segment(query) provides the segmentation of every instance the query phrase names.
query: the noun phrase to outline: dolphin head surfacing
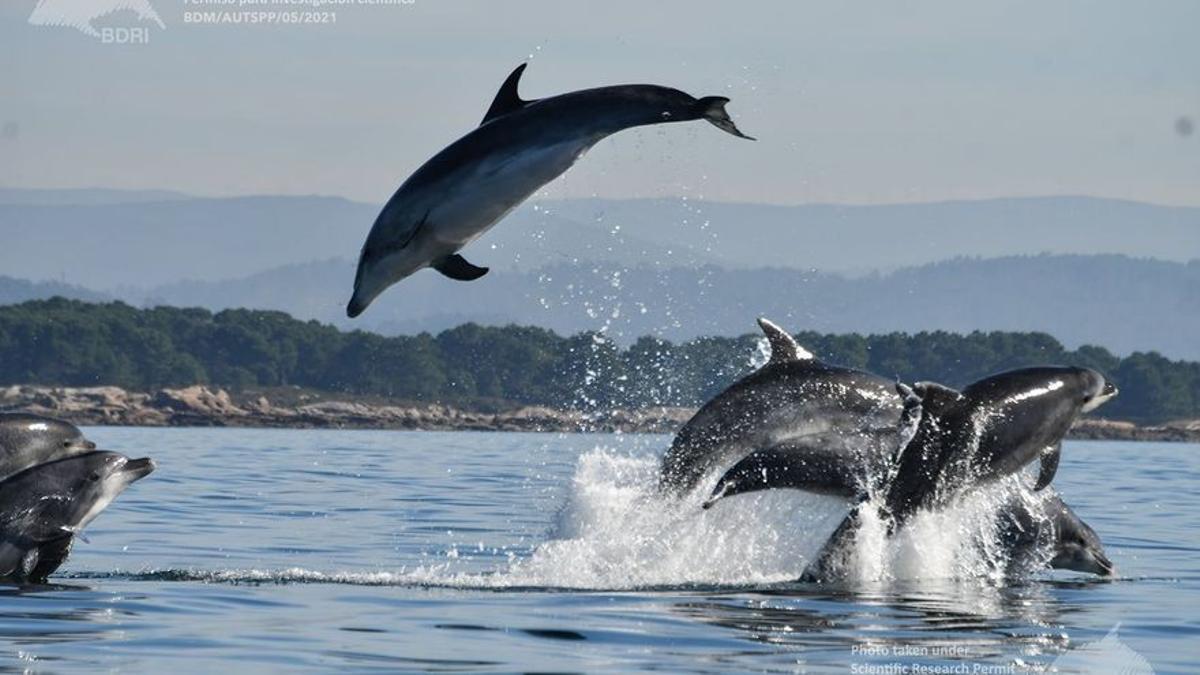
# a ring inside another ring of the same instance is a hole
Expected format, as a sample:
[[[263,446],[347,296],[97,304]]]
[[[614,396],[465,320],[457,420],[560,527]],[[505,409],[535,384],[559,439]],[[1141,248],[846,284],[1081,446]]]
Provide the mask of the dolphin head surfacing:
[[[0,413],[0,480],[18,473],[26,469],[46,462],[92,451],[96,448],[94,443],[86,439],[76,426],[64,421],[27,413]]]
[[[1055,546],[1055,554],[1049,565],[1056,569],[1065,569],[1102,576],[1111,576],[1116,573],[1115,566],[1106,556],[1099,537],[1091,527],[1077,518],[1072,521],[1060,521]]]
[[[0,578],[41,581],[66,559],[73,536],[82,530],[131,484],[152,472],[156,466],[150,458],[132,459],[115,452],[93,451],[32,467],[0,483]]]
[[[1007,554],[1010,574],[1021,576],[1045,567],[1064,569],[1103,576],[1111,576],[1116,568],[1106,555],[1099,537],[1065,502],[1052,488],[1032,499],[1014,493],[1000,505],[998,514],[1001,519],[998,542]]]

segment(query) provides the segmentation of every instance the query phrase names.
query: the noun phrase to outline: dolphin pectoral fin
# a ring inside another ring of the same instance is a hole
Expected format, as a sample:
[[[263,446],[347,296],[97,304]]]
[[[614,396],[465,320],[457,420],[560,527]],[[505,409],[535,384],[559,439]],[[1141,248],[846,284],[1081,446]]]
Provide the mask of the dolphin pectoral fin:
[[[0,579],[12,577],[22,571],[22,563],[27,553],[25,549],[6,541],[0,544]]]
[[[729,102],[729,98],[718,96],[709,96],[696,100],[695,108],[698,115],[720,129],[735,136],[752,141],[756,139],[741,132],[737,127],[725,109],[725,105]]]
[[[523,62],[508,76],[501,86],[483,119],[481,125],[520,109],[532,101],[522,100],[518,94],[518,86],[520,78],[528,64]]]
[[[1042,451],[1040,462],[1040,470],[1034,490],[1039,491],[1048,486],[1052,481],[1056,473],[1061,457],[1061,442],[1053,444]]]
[[[437,261],[431,266],[436,270],[449,278],[462,281],[470,281],[480,278],[488,272],[490,268],[474,266],[459,254],[453,254]]]

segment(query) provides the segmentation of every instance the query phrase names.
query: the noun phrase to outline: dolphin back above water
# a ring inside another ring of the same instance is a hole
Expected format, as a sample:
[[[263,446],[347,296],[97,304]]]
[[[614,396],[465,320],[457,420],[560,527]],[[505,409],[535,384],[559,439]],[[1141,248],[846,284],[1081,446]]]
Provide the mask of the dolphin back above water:
[[[697,98],[676,89],[656,85],[632,84],[582,90],[536,100],[522,100],[518,94],[518,82],[527,64],[521,64],[503,83],[480,126],[442,150],[413,173],[399,188],[379,214],[362,249],[347,315],[356,318],[384,289],[427,266],[455,280],[475,280],[489,270],[470,263],[457,252],[478,237],[544,185],[563,173],[594,144],[617,131],[639,126],[704,119],[730,134],[746,139],[723,108],[729,99],[718,96]]]

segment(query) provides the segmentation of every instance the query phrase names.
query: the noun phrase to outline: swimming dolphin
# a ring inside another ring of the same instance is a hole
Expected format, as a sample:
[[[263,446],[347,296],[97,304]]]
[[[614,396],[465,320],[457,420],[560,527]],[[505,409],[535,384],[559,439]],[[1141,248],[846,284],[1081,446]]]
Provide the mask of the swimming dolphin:
[[[1106,554],[1101,541],[1094,529],[1087,524],[1052,490],[1046,490],[1049,494],[1031,504],[1018,496],[1010,499],[1004,506],[1000,516],[1004,519],[999,538],[1009,553],[1009,569],[1020,572],[1036,565],[1044,558],[1044,549],[1048,547],[1049,559],[1045,564],[1054,569],[1063,569],[1109,577],[1115,573],[1115,567]]]
[[[917,508],[928,506],[952,496],[957,489],[1014,474],[1032,461],[1040,459],[1040,470],[1034,489],[1038,491],[1051,483],[1061,456],[1061,442],[1073,423],[1083,413],[1094,409],[1117,394],[1117,388],[1098,372],[1086,368],[1047,366],[1009,370],[977,381],[959,392],[935,383],[918,383],[911,388],[922,401],[922,419],[910,443],[900,449],[885,500],[886,508],[897,523]]]
[[[475,280],[489,270],[470,263],[457,252],[481,235],[541,187],[564,172],[595,143],[612,134],[630,127],[704,119],[732,135],[745,138],[724,109],[729,99],[715,95],[697,99],[679,90],[655,85],[620,85],[577,91],[537,100],[522,100],[518,93],[518,82],[527,64],[521,64],[506,78],[480,126],[445,148],[415,171],[398,189],[378,216],[361,251],[352,297],[347,306],[348,317],[358,317],[384,289],[427,266],[455,280]]]
[[[900,441],[898,423],[903,411],[903,400],[896,392],[892,381],[861,371],[823,363],[802,347],[786,331],[764,318],[757,320],[771,348],[769,361],[756,371],[734,383],[700,408],[680,429],[660,466],[660,487],[677,495],[694,489],[707,474],[725,468],[754,451],[779,445],[784,442],[822,435],[820,443],[836,443],[843,452],[890,458]]]
[[[131,484],[152,472],[156,466],[149,458],[131,459],[115,452],[92,451],[32,467],[0,483],[0,578],[21,582],[41,582],[67,559],[73,538]]]
[[[96,444],[87,440],[76,426],[64,421],[32,414],[20,413],[0,413],[0,481],[25,469],[50,461],[95,450]]]

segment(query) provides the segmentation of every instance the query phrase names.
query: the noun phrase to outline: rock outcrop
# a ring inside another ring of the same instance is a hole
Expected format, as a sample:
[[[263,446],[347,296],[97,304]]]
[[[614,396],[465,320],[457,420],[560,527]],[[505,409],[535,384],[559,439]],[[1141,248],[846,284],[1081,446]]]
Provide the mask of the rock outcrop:
[[[163,389],[153,393],[133,392],[114,386],[84,387],[11,386],[0,389],[0,411],[37,413],[64,419],[80,425],[272,427],[284,428],[331,428],[570,432],[589,431],[618,431],[634,433],[672,433],[695,412],[691,409],[659,407],[635,410],[616,410],[593,414],[530,406],[492,413],[466,410],[439,404],[405,406],[303,396],[294,404],[275,404],[266,396],[246,397],[240,401],[225,390],[196,385],[179,389]],[[1140,426],[1127,422],[1088,418],[1080,420],[1069,435],[1073,438],[1200,442],[1200,420],[1186,420],[1159,426]]]
[[[405,406],[330,399],[302,401],[294,405],[277,405],[262,395],[239,402],[225,390],[196,385],[179,389],[163,389],[152,393],[132,392],[116,387],[67,387],[11,386],[0,390],[0,412],[30,412],[64,419],[80,425],[281,427],[292,428],[356,428],[446,430],[551,431],[569,432],[584,431],[673,432],[693,411],[681,408],[658,408],[634,411],[616,411],[594,415],[530,406],[495,413],[470,411],[439,404]]]

